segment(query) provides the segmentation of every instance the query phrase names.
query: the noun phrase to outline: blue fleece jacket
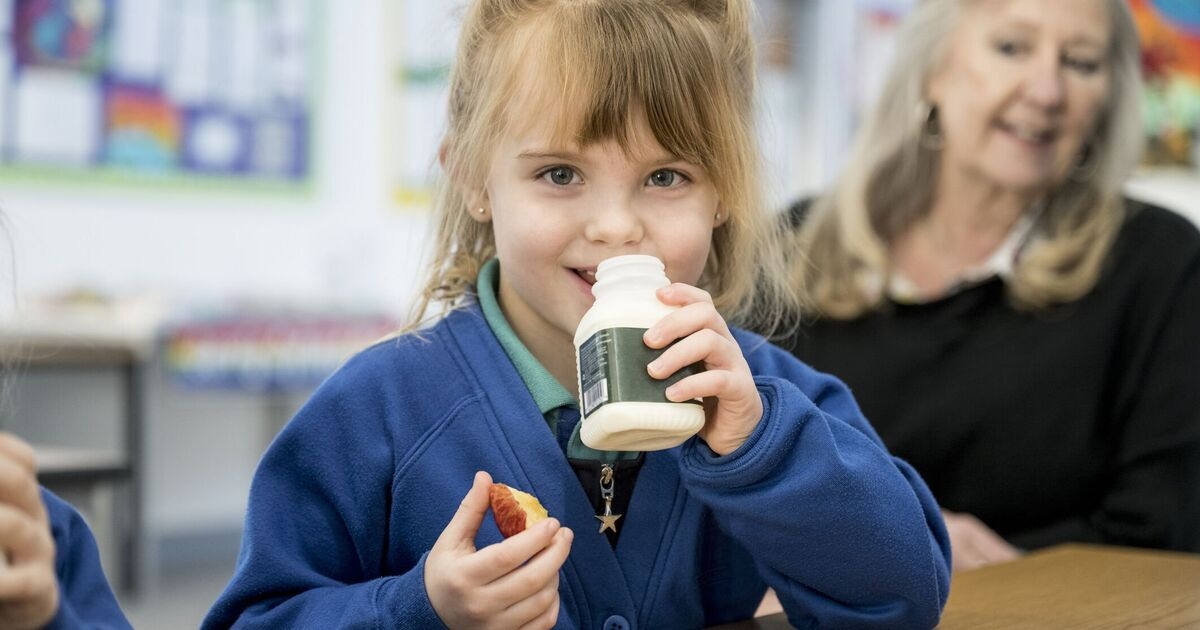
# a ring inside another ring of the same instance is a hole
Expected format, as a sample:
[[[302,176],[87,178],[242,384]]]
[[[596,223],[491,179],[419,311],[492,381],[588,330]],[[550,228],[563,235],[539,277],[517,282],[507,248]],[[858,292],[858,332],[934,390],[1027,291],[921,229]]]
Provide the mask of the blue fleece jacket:
[[[425,331],[380,343],[357,356],[323,385],[267,450],[252,485],[241,553],[235,575],[206,618],[203,628],[442,628],[428,599],[423,580],[425,557],[481,469],[498,481],[531,492],[577,536],[561,572],[559,628],[600,628],[622,621],[635,628],[694,628],[751,617],[767,586],[775,587],[793,625],[831,627],[933,627],[937,622],[949,589],[949,545],[937,505],[922,481],[906,463],[890,456],[844,386],[749,332],[735,331],[762,395],[764,415],[754,434],[735,452],[720,458],[696,437],[673,449],[647,453],[615,550],[598,531],[591,505],[533,399],[474,302]],[[479,548],[502,540],[490,517],[476,535]]]
[[[102,570],[97,546],[92,533],[78,512],[69,504],[43,488],[40,494],[46,507],[56,548],[55,566],[60,597],[59,609],[55,617],[46,628],[50,630],[86,629],[94,630],[126,629],[130,627]]]

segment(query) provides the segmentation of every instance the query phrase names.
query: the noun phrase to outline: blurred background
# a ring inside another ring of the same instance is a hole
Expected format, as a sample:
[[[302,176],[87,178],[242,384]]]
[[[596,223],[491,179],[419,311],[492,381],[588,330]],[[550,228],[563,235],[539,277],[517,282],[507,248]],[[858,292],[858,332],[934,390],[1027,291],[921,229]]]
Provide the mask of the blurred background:
[[[402,322],[420,276],[445,89],[462,0],[0,0],[0,351],[5,367],[0,427],[37,444],[42,481],[81,508],[98,537],[105,567],[136,628],[195,627],[233,570],[249,483],[262,450],[314,387],[344,359]],[[860,112],[870,103],[890,55],[891,39],[911,0],[761,0],[761,132],[776,207],[818,190],[839,170]],[[1144,38],[1146,163],[1129,185],[1129,194],[1166,205],[1200,222],[1200,4],[1193,0],[1130,0]]]

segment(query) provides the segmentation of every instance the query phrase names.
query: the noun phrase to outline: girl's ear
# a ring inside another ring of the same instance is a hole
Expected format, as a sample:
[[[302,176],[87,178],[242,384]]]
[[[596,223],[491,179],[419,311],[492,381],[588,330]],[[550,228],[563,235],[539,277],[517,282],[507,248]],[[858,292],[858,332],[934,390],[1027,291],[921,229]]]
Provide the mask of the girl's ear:
[[[719,205],[714,216],[713,228],[719,227],[726,223],[729,218],[728,213]]]
[[[480,223],[487,223],[491,221],[491,215],[490,202],[486,190],[473,191],[463,196],[468,201],[467,210],[468,214],[475,220]]]
[[[486,223],[490,221],[490,204],[486,190],[470,190],[456,184],[455,185],[461,193],[461,197],[466,203],[466,212],[473,219],[481,223]],[[443,140],[438,149],[438,157],[439,165],[451,180],[455,179],[452,174],[447,171],[447,160],[450,146],[448,141]]]

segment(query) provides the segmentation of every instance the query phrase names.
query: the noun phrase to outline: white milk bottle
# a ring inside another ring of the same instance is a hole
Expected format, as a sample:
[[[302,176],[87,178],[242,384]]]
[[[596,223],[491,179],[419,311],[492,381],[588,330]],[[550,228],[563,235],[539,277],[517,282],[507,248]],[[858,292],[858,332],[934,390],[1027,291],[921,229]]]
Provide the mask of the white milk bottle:
[[[644,451],[666,449],[680,444],[703,427],[705,414],[701,401],[671,402],[665,397],[665,389],[675,382],[702,369],[699,365],[687,366],[665,380],[654,379],[647,372],[647,364],[662,353],[645,345],[642,339],[646,330],[678,307],[665,305],[656,298],[656,290],[669,284],[662,262],[652,255],[624,255],[607,259],[598,265],[593,292],[595,302],[582,318],[574,337],[581,408],[581,440],[592,449],[611,451]]]

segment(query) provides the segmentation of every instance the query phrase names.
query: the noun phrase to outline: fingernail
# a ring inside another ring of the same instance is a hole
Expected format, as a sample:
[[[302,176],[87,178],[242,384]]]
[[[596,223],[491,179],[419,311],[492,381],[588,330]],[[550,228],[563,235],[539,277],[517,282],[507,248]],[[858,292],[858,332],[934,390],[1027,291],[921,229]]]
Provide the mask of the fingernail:
[[[648,364],[647,368],[650,375],[655,376],[659,374],[662,369],[662,365],[661,360],[655,360]]]
[[[660,342],[660,333],[656,329],[652,328],[648,329],[644,335],[644,342],[650,345],[656,344]]]
[[[676,396],[677,396],[680,388],[676,385],[672,385],[666,389],[664,393],[668,399],[674,401]]]

